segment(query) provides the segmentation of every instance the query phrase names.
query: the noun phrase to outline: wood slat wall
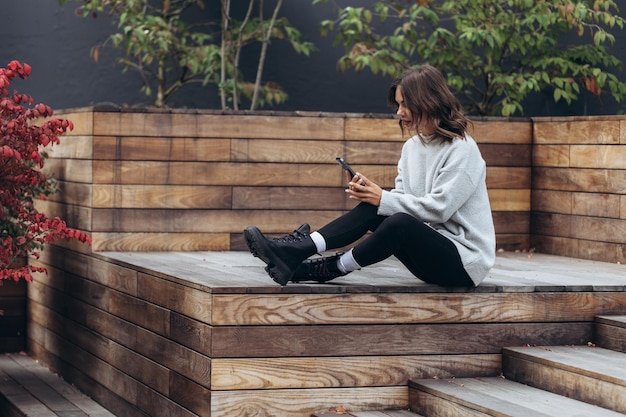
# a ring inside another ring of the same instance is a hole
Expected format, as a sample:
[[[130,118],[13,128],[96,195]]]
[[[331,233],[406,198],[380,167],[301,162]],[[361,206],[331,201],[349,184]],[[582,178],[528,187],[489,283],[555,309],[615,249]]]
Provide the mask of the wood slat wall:
[[[580,258],[626,263],[626,161],[626,120],[623,116],[607,117],[539,118],[534,120],[534,135],[532,185],[531,241],[537,251]]]
[[[244,250],[241,232],[249,224],[257,224],[269,233],[288,233],[305,221],[316,229],[354,206],[342,191],[345,183],[343,172],[335,162],[335,156],[344,156],[355,167],[386,188],[391,188],[396,174],[396,163],[404,140],[395,119],[384,116],[300,113],[280,114],[219,114],[198,111],[130,112],[80,109],[59,114],[74,121],[76,129],[51,151],[46,169],[59,180],[63,193],[52,197],[51,202],[38,204],[49,213],[61,215],[69,224],[92,233],[94,251]],[[529,248],[531,147],[532,126],[530,121],[475,120],[472,131],[488,164],[487,178],[499,248],[510,250]]]

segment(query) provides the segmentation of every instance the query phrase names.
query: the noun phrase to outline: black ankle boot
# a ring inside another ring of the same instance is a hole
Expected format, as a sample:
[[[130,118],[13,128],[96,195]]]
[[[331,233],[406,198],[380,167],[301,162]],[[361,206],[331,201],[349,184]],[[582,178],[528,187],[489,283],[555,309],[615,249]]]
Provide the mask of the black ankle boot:
[[[316,253],[316,247],[310,236],[310,225],[304,224],[291,234],[280,238],[268,239],[257,227],[253,226],[247,227],[243,232],[246,243],[251,253],[267,264],[266,270],[273,280],[283,286],[288,283],[297,267],[306,259],[310,256]]]
[[[329,281],[333,279],[347,274],[340,271],[338,267],[338,261],[342,253],[338,253],[332,256],[307,259],[300,264],[294,273],[291,279],[292,282],[311,281],[322,283]]]

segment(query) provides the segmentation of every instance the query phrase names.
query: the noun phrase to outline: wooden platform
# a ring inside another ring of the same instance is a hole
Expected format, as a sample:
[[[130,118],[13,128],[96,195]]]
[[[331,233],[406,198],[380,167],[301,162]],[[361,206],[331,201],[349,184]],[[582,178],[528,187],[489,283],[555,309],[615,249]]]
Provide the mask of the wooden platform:
[[[58,248],[46,252],[41,262],[55,266],[29,286],[29,348],[32,355],[63,375],[119,416],[158,415],[164,409],[177,416],[262,416],[305,417],[341,406],[350,411],[408,408],[408,380],[418,378],[494,377],[500,374],[503,347],[530,345],[583,345],[593,340],[593,320],[598,315],[626,314],[626,268],[622,265],[539,254],[500,252],[495,268],[480,287],[451,289],[426,284],[411,276],[394,258],[325,284],[293,284],[280,288],[265,274],[262,263],[247,252],[101,253],[86,255]]]

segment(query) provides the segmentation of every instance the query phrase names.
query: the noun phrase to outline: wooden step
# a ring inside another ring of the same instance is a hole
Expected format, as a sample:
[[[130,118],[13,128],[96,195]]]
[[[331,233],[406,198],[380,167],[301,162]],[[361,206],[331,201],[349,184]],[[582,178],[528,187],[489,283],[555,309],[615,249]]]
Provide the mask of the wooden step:
[[[597,316],[595,319],[595,333],[594,342],[599,346],[609,349],[621,352],[626,352],[626,316]]]
[[[626,414],[626,354],[593,346],[551,346],[549,347],[516,347],[503,349],[503,373],[506,378],[535,387],[602,407],[621,412]]]
[[[509,417],[624,417],[623,414],[535,388],[500,377],[474,378],[415,380],[409,382],[409,401],[410,409],[429,417],[484,417],[488,416]]]

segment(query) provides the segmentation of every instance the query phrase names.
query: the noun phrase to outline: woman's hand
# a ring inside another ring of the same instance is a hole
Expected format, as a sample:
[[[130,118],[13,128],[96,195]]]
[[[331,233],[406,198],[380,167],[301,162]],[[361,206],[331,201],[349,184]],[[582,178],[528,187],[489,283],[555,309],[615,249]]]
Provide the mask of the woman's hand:
[[[379,207],[382,196],[382,188],[358,172],[350,181],[348,184],[349,188],[345,190],[349,197],[360,202],[365,202]]]

